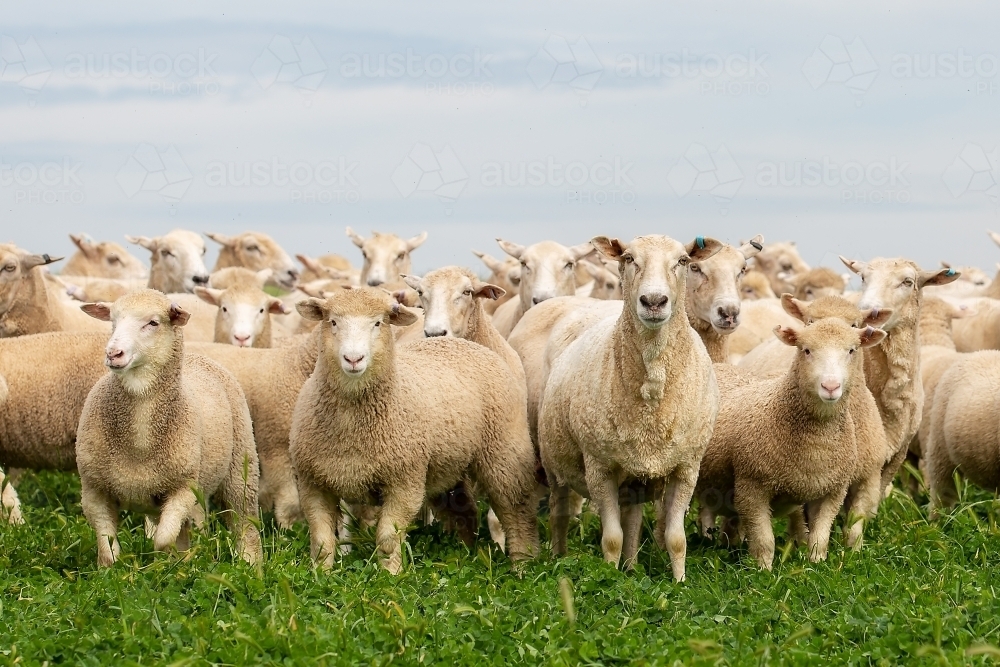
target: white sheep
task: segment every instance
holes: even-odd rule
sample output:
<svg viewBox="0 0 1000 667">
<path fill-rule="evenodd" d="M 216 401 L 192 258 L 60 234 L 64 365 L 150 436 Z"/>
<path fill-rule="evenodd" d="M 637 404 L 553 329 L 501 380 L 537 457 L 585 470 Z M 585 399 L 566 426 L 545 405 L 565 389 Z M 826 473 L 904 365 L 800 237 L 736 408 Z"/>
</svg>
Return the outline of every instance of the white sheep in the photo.
<svg viewBox="0 0 1000 667">
<path fill-rule="evenodd" d="M 711 436 L 718 406 L 718 392 L 710 359 L 698 335 L 689 327 L 685 310 L 687 263 L 706 259 L 722 247 L 718 241 L 700 238 L 687 247 L 664 236 L 644 236 L 627 243 L 599 236 L 591 241 L 601 253 L 619 262 L 624 302 L 597 302 L 619 305 L 621 313 L 589 326 L 556 360 L 546 384 L 539 419 L 539 449 L 552 491 L 550 499 L 553 553 L 566 553 L 570 489 L 593 500 L 602 519 L 602 550 L 606 560 L 617 565 L 624 555 L 625 567 L 633 566 L 638 550 L 643 502 L 662 494 L 663 535 L 657 538 L 669 551 L 675 579 L 684 579 L 686 544 L 683 523 L 698 475 L 701 458 Z"/>
<path fill-rule="evenodd" d="M 116 536 L 120 509 L 132 509 L 158 518 L 154 539 L 155 550 L 188 549 L 190 524 L 202 519 L 196 492 L 221 501 L 236 536 L 239 555 L 253 565 L 262 559 L 261 538 L 254 522 L 257 516 L 258 465 L 249 411 L 238 383 L 223 367 L 199 355 L 185 355 L 182 330 L 189 314 L 154 289 L 129 294 L 113 303 L 86 304 L 80 308 L 97 319 L 114 322 L 113 332 L 106 349 L 105 362 L 112 372 L 98 381 L 86 399 L 77 434 L 77 464 L 81 480 L 81 497 L 84 514 L 97 535 L 98 566 L 112 566 L 121 550 Z"/>
<path fill-rule="evenodd" d="M 411 253 L 426 241 L 427 231 L 407 240 L 402 239 L 396 235 L 374 232 L 367 240 L 347 226 L 346 234 L 361 251 L 364 261 L 360 276 L 360 284 L 374 286 L 398 283 L 400 274 L 411 273 Z"/>
<path fill-rule="evenodd" d="M 520 264 L 518 260 L 507 255 L 502 261 L 495 258 L 486 253 L 474 250 L 472 252 L 490 269 L 491 275 L 487 278 L 487 282 L 494 284 L 505 290 L 505 295 L 496 300 L 485 303 L 484 308 L 491 317 L 499 306 L 517 296 L 520 282 Z"/>
<path fill-rule="evenodd" d="M 267 348 L 272 346 L 272 328 L 271 315 L 283 315 L 289 312 L 279 298 L 270 295 L 262 289 L 272 275 L 271 268 L 255 272 L 242 268 L 224 269 L 230 276 L 225 288 L 207 287 L 195 287 L 195 294 L 206 303 L 217 307 L 215 322 L 214 342 L 231 344 L 241 347 Z M 215 281 L 215 273 L 209 282 Z"/>
<path fill-rule="evenodd" d="M 801 257 L 794 242 L 769 243 L 767 249 L 758 255 L 754 260 L 754 268 L 766 275 L 775 294 L 790 293 L 794 291 L 794 285 L 792 281 L 796 276 L 808 271 L 810 267 Z"/>
<path fill-rule="evenodd" d="M 299 279 L 299 271 L 290 257 L 272 237 L 259 232 L 247 232 L 232 236 L 216 233 L 205 233 L 209 238 L 222 245 L 214 268 L 213 273 L 229 267 L 240 267 L 255 272 L 271 269 L 267 284 L 286 290 L 293 290 Z"/>
<path fill-rule="evenodd" d="M 129 280 L 144 280 L 148 278 L 148 270 L 142 263 L 119 244 L 111 241 L 96 242 L 86 234 L 69 234 L 70 238 L 78 250 L 65 262 L 60 275 Z"/>
<path fill-rule="evenodd" d="M 129 243 L 137 244 L 151 252 L 151 263 L 148 287 L 166 293 L 193 292 L 194 287 L 208 285 L 209 273 L 204 264 L 206 249 L 204 241 L 199 234 L 185 230 L 176 229 L 164 235 L 157 237 L 135 236 L 125 236 Z"/>
</svg>

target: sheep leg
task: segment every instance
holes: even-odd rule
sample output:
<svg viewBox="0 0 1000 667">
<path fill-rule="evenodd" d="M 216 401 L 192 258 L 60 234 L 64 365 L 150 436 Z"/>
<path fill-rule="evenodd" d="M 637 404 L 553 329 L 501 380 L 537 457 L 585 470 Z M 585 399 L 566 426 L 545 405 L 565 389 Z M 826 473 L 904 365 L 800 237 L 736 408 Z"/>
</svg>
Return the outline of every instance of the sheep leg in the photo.
<svg viewBox="0 0 1000 667">
<path fill-rule="evenodd" d="M 833 523 L 843 504 L 847 489 L 845 487 L 827 495 L 815 503 L 810 503 L 809 510 L 809 515 L 812 521 L 809 536 L 809 544 L 810 562 L 816 562 L 826 560 L 828 552 L 829 542 Z"/>
<path fill-rule="evenodd" d="M 663 488 L 664 523 L 663 540 L 671 560 L 671 565 L 674 578 L 679 582 L 685 580 L 686 538 L 684 527 L 684 520 L 689 508 L 696 486 L 698 475 L 698 467 L 692 469 L 681 469 L 674 472 Z"/>
<path fill-rule="evenodd" d="M 906 459 L 909 450 L 907 446 L 903 446 L 896 452 L 887 464 L 883 468 L 881 478 L 881 487 L 885 492 L 885 497 L 888 497 L 894 478 Z"/>
<path fill-rule="evenodd" d="M 775 542 L 772 522 L 771 497 L 765 490 L 755 483 L 744 480 L 737 480 L 734 500 L 739 517 L 740 525 L 748 540 L 750 553 L 761 569 L 772 570 Z"/>
<path fill-rule="evenodd" d="M 622 504 L 621 510 L 623 521 L 624 540 L 623 545 L 623 569 L 632 570 L 636 563 L 640 540 L 642 521 L 642 511 L 643 505 L 639 503 Z"/>
<path fill-rule="evenodd" d="M 82 478 L 81 483 L 81 503 L 84 514 L 91 526 L 95 531 L 97 539 L 98 555 L 98 567 L 108 567 L 114 564 L 120 553 L 120 545 L 117 539 L 117 532 L 119 517 L 119 508 L 116 500 L 103 492 L 89 485 Z"/>
<path fill-rule="evenodd" d="M 551 547 L 553 555 L 558 556 L 566 555 L 567 550 L 568 527 L 570 516 L 569 497 L 570 487 L 557 484 L 552 476 L 552 486 L 549 499 L 550 518 Z"/>
<path fill-rule="evenodd" d="M 261 508 L 273 508 L 275 519 L 281 529 L 287 529 L 303 518 L 301 507 L 286 443 L 286 447 L 280 454 L 270 453 L 266 456 L 260 456 L 260 466 L 261 470 L 259 495 Z"/>
<path fill-rule="evenodd" d="M 323 569 L 328 569 L 333 566 L 336 553 L 337 537 L 337 529 L 340 524 L 340 500 L 322 489 L 300 478 L 297 487 L 302 510 L 309 528 L 310 540 L 310 554 L 313 562 Z"/>
<path fill-rule="evenodd" d="M 2 492 L 0 492 L 0 506 L 3 510 L 0 514 L 0 518 L 5 512 L 10 525 L 22 525 L 24 522 L 19 499 L 11 477 L 5 478 L 2 468 L 0 469 L 0 488 L 2 488 Z"/>
<path fill-rule="evenodd" d="M 197 503 L 197 497 L 189 486 L 184 488 L 166 498 L 161 508 L 160 517 L 154 537 L 154 551 L 166 551 L 170 549 L 176 549 L 176 543 L 182 528 L 187 521 Z"/>
<path fill-rule="evenodd" d="M 414 485 L 407 487 L 396 487 L 387 490 L 376 529 L 376 547 L 383 555 L 381 565 L 394 576 L 402 571 L 402 558 L 401 547 L 406 535 L 406 529 L 414 520 L 423 504 L 425 492 L 422 484 Z"/>
<path fill-rule="evenodd" d="M 618 485 L 608 469 L 588 456 L 585 465 L 585 474 L 590 497 L 596 504 L 602 525 L 602 550 L 605 561 L 614 564 L 617 568 L 620 562 L 624 537 L 621 521 L 619 501 Z"/>
<path fill-rule="evenodd" d="M 800 546 L 808 545 L 809 528 L 808 530 L 805 514 L 805 508 L 802 506 L 798 506 L 790 510 L 787 516 L 788 520 L 788 535 Z"/>
<path fill-rule="evenodd" d="M 249 449 L 240 456 L 238 452 L 234 452 L 233 462 L 220 490 L 222 505 L 231 512 L 227 513 L 229 530 L 235 532 L 237 546 L 241 558 L 253 565 L 259 564 L 263 557 L 260 533 L 255 521 L 259 518 L 258 490 L 259 486 L 258 460 L 254 449 Z M 238 437 L 237 442 L 249 437 L 250 447 L 253 447 L 252 436 Z"/>
<path fill-rule="evenodd" d="M 858 551 L 862 545 L 865 522 L 875 517 L 882 497 L 881 488 L 881 475 L 874 474 L 867 476 L 851 488 L 848 493 L 847 508 L 847 522 L 844 528 L 844 535 L 846 546 Z"/>
<path fill-rule="evenodd" d="M 953 477 L 956 467 L 943 447 L 937 445 L 933 436 L 924 448 L 926 466 L 926 478 L 929 490 L 930 500 L 930 519 L 938 518 L 940 510 L 952 507 L 959 500 Z"/>
</svg>

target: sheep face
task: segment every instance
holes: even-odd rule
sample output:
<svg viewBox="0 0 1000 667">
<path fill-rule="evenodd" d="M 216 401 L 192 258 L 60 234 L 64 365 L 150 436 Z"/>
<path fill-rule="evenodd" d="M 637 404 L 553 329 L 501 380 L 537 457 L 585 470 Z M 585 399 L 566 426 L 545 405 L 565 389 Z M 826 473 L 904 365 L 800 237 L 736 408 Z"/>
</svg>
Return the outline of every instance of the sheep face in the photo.
<svg viewBox="0 0 1000 667">
<path fill-rule="evenodd" d="M 219 308 L 217 318 L 217 335 L 219 330 L 225 332 L 226 342 L 239 347 L 253 347 L 255 341 L 264 333 L 269 314 L 287 314 L 286 310 L 280 299 L 271 296 L 255 285 L 237 284 L 224 290 L 209 288 L 195 288 L 196 295 L 204 301 Z M 217 337 L 218 342 L 223 342 Z"/>
<path fill-rule="evenodd" d="M 527 247 L 499 239 L 498 244 L 510 256 L 520 262 L 520 273 L 519 290 L 522 307 L 526 312 L 532 306 L 554 297 L 575 295 L 576 286 L 576 267 L 579 260 L 593 251 L 593 246 L 588 243 L 567 247 L 552 241 L 544 241 Z"/>
<path fill-rule="evenodd" d="M 35 267 L 49 264 L 60 260 L 63 258 L 54 258 L 47 255 L 37 255 L 28 253 L 12 244 L 0 244 L 0 317 L 7 313 L 16 298 L 20 282 Z"/>
<path fill-rule="evenodd" d="M 160 370 L 172 359 L 176 357 L 178 345 L 182 344 L 183 338 L 179 331 L 189 320 L 190 314 L 169 300 L 164 294 L 154 290 L 142 290 L 125 295 L 113 303 L 104 302 L 85 304 L 80 308 L 92 317 L 112 323 L 112 333 L 106 348 L 105 366 L 121 378 L 126 389 L 135 394 L 145 393 L 152 386 Z"/>
<path fill-rule="evenodd" d="M 792 282 L 795 287 L 794 296 L 800 300 L 811 301 L 824 297 L 842 295 L 846 286 L 845 278 L 826 267 L 818 267 L 798 276 Z"/>
<path fill-rule="evenodd" d="M 763 237 L 759 235 L 739 248 L 726 245 L 716 254 L 701 262 L 692 262 L 688 265 L 687 286 L 687 311 L 696 318 L 709 323 L 718 334 L 727 335 L 735 331 L 739 324 L 741 306 L 740 281 L 747 269 L 747 259 L 758 254 L 762 246 Z"/>
<path fill-rule="evenodd" d="M 741 277 L 740 284 L 740 294 L 742 300 L 757 300 L 776 297 L 765 274 L 758 271 L 748 271 Z"/>
<path fill-rule="evenodd" d="M 347 234 L 355 245 L 361 249 L 364 261 L 361 273 L 361 283 L 373 287 L 398 280 L 400 274 L 409 273 L 411 269 L 410 253 L 424 243 L 428 234 L 424 232 L 405 241 L 394 234 L 383 234 L 376 232 L 367 240 L 348 227 Z"/>
<path fill-rule="evenodd" d="M 889 320 L 893 313 L 890 309 L 860 311 L 857 306 L 841 296 L 824 296 L 812 301 L 804 301 L 796 299 L 789 294 L 783 294 L 781 298 L 781 304 L 785 312 L 807 325 L 826 318 L 838 318 L 856 328 L 874 327 L 879 329 Z"/>
<path fill-rule="evenodd" d="M 145 278 L 148 274 L 146 267 L 119 244 L 107 241 L 96 242 L 88 236 L 83 234 L 77 235 L 71 234 L 70 238 L 79 250 L 68 262 L 63 272 L 69 275 L 83 275 L 123 280 Z"/>
<path fill-rule="evenodd" d="M 858 304 L 858 309 L 875 311 L 892 310 L 893 314 L 883 326 L 886 331 L 892 331 L 900 321 L 904 313 L 911 312 L 910 306 L 916 306 L 919 302 L 920 290 L 927 285 L 943 285 L 957 280 L 960 274 L 953 269 L 942 269 L 935 271 L 922 271 L 912 260 L 877 258 L 866 263 L 841 257 L 841 259 L 850 270 L 862 277 L 862 291 Z"/>
<path fill-rule="evenodd" d="M 798 348 L 798 354 L 792 372 L 796 374 L 803 401 L 822 410 L 836 405 L 849 391 L 854 380 L 863 382 L 862 355 L 857 352 L 863 348 L 878 345 L 886 335 L 884 331 L 872 328 L 858 329 L 838 318 L 827 318 L 816 322 L 802 329 L 776 326 L 775 335 L 784 343 Z"/>
<path fill-rule="evenodd" d="M 755 259 L 756 267 L 767 276 L 775 293 L 790 292 L 794 289 L 791 282 L 796 276 L 809 270 L 809 266 L 800 256 L 794 242 L 770 243 L 767 248 L 758 254 Z"/>
<path fill-rule="evenodd" d="M 497 299 L 505 293 L 503 289 L 494 285 L 482 282 L 469 271 L 458 267 L 446 267 L 434 271 L 421 278 L 414 276 L 403 276 L 405 283 L 417 292 L 424 310 L 424 337 L 450 336 L 467 339 L 470 320 L 477 306 L 476 299 L 486 298 Z"/>
<path fill-rule="evenodd" d="M 204 241 L 199 234 L 185 230 L 174 230 L 160 237 L 126 236 L 128 242 L 140 245 L 151 252 L 150 287 L 166 293 L 173 292 L 193 292 L 194 286 L 203 286 L 208 283 L 209 275 L 204 263 L 206 249 Z"/>
<path fill-rule="evenodd" d="M 310 298 L 295 305 L 302 318 L 321 322 L 322 352 L 329 369 L 340 368 L 340 377 L 355 385 L 368 375 L 378 375 L 377 369 L 383 367 L 391 357 L 393 349 L 393 337 L 388 324 L 406 326 L 416 321 L 416 315 L 396 302 L 383 290 L 360 289 L 338 291 L 326 299 Z M 374 373 L 367 372 L 374 369 Z"/>
<path fill-rule="evenodd" d="M 503 289 L 507 292 L 516 292 L 520 281 L 520 264 L 518 260 L 512 257 L 508 256 L 501 260 L 499 260 L 485 253 L 477 251 L 472 251 L 491 270 L 491 275 L 489 281 Z"/>
<path fill-rule="evenodd" d="M 256 232 L 249 232 L 231 236 L 215 233 L 205 233 L 208 237 L 222 246 L 219 265 L 241 267 L 257 272 L 269 269 L 273 272 L 267 281 L 276 287 L 292 290 L 296 285 L 300 275 L 291 257 L 268 235 Z"/>
<path fill-rule="evenodd" d="M 601 267 L 589 261 L 584 261 L 581 265 L 594 282 L 594 286 L 590 296 L 594 298 L 609 300 L 621 299 L 622 295 L 620 278 L 613 272 L 604 267 L 602 263 Z"/>
</svg>

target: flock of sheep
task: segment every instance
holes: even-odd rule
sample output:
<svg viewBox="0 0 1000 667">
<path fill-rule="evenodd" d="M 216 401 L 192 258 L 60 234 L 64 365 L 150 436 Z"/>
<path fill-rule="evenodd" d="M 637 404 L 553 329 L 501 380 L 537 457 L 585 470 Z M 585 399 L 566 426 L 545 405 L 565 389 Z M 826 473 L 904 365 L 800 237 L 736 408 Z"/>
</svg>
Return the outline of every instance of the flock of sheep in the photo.
<svg viewBox="0 0 1000 667">
<path fill-rule="evenodd" d="M 127 237 L 150 253 L 149 269 L 119 244 L 71 235 L 78 250 L 55 275 L 45 267 L 59 259 L 0 243 L 0 456 L 3 516 L 12 524 L 24 523 L 14 484 L 20 469 L 78 470 L 84 514 L 97 535 L 97 564 L 109 567 L 119 557 L 118 522 L 122 509 L 142 513 L 156 550 L 185 550 L 210 501 L 224 511 L 241 557 L 254 564 L 262 559 L 258 513 L 267 509 L 281 527 L 307 521 L 313 561 L 327 568 L 350 543 L 349 531 L 357 524 L 373 525 L 382 566 L 397 574 L 402 567 L 402 541 L 411 522 L 439 520 L 470 544 L 478 527 L 477 498 L 488 501 L 490 534 L 515 562 L 539 553 L 538 506 L 548 496 L 552 553 L 566 553 L 568 525 L 587 498 L 601 518 L 603 557 L 614 565 L 633 566 L 640 546 L 643 504 L 656 506 L 655 542 L 669 553 L 675 579 L 685 578 L 685 517 L 694 502 L 700 531 L 729 546 L 745 542 L 760 567 L 771 569 L 775 545 L 773 518 L 785 515 L 789 537 L 808 547 L 810 560 L 826 559 L 833 526 L 841 520 L 845 545 L 856 548 L 907 457 L 924 473 L 933 515 L 956 502 L 955 470 L 992 492 L 1000 486 L 1000 441 L 996 404 L 1000 383 L 1000 284 L 976 269 L 926 271 L 906 259 L 841 260 L 862 282 L 861 292 L 845 293 L 845 278 L 828 269 L 809 269 L 791 243 L 764 244 L 760 235 L 737 247 L 702 236 L 686 244 L 656 234 L 624 241 L 601 236 L 570 248 L 552 240 L 525 246 L 498 239 L 505 260 L 476 252 L 491 274 L 487 280 L 455 265 L 412 276 L 410 254 L 427 239 L 376 233 L 366 238 L 346 229 L 364 259 L 360 271 L 338 255 L 292 260 L 267 234 L 206 235 L 222 247 L 214 271 L 205 269 L 203 236 L 179 229 L 159 237 Z"/>
</svg>

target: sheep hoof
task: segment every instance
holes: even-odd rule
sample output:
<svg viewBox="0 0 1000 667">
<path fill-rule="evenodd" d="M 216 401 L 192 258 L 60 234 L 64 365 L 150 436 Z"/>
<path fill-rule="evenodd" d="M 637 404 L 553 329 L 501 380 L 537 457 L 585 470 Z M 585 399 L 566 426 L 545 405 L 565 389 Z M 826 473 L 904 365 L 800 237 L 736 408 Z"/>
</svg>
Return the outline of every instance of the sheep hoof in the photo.
<svg viewBox="0 0 1000 667">
<path fill-rule="evenodd" d="M 395 576 L 399 575 L 402 571 L 401 554 L 396 553 L 381 561 L 382 566 L 391 574 Z"/>
</svg>

